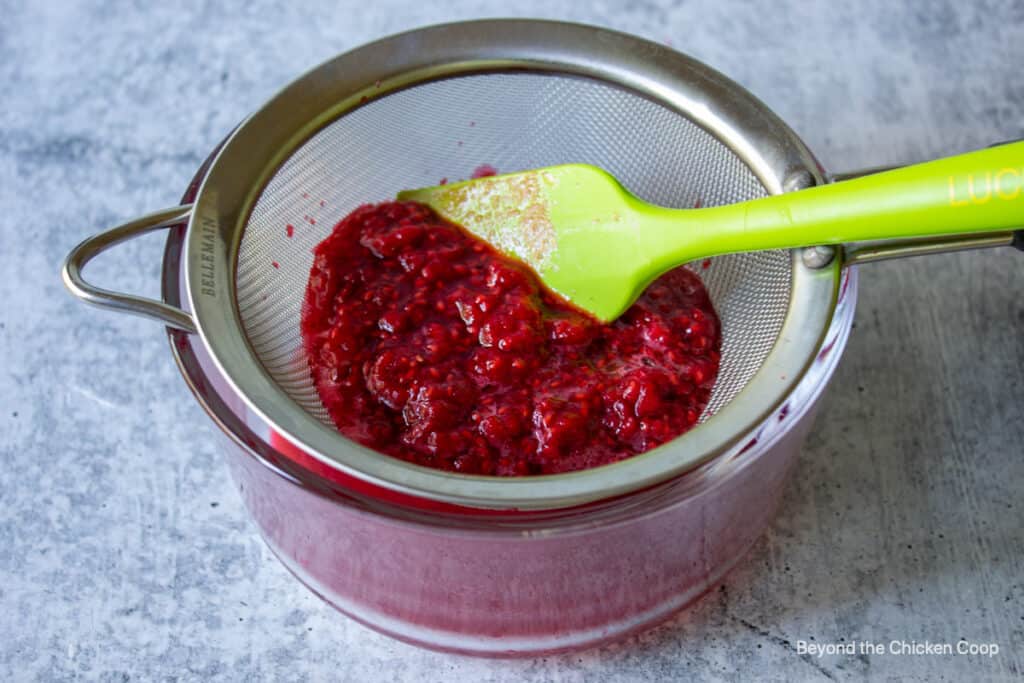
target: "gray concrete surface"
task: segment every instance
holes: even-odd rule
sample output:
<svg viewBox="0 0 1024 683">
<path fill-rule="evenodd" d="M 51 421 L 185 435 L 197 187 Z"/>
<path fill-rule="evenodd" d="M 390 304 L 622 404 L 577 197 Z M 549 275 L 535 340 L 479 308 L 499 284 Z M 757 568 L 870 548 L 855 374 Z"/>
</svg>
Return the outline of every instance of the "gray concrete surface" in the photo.
<svg viewBox="0 0 1024 683">
<path fill-rule="evenodd" d="M 421 651 L 365 630 L 318 601 L 274 560 L 250 525 L 210 438 L 212 429 L 177 374 L 156 324 L 88 309 L 65 295 L 56 272 L 73 243 L 119 220 L 173 203 L 206 153 L 235 123 L 293 77 L 339 51 L 396 30 L 457 18 L 506 15 L 559 17 L 606 25 L 664 41 L 719 68 L 751 89 L 792 124 L 832 170 L 917 161 L 1024 135 L 1024 10 L 1022 2 L 810 2 L 742 3 L 719 0 L 607 2 L 339 2 L 151 3 L 0 0 L 0 255 L 0 680 L 428 681 L 839 680 L 1020 680 L 1024 663 L 1024 253 L 973 253 L 864 268 L 856 331 L 776 522 L 723 587 L 669 624 L 622 644 L 580 654 L 526 661 L 483 661 Z M 161 239 L 157 236 L 129 245 L 95 267 L 94 278 L 117 288 L 155 294 Z M 956 642 L 997 643 L 999 655 L 799 655 L 798 643 Z"/>
</svg>

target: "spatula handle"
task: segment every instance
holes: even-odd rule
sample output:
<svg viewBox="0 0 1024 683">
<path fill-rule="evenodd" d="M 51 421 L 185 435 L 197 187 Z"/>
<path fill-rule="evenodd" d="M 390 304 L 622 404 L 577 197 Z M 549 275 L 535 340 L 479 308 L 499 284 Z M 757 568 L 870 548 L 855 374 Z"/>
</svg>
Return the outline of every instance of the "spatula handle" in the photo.
<svg viewBox="0 0 1024 683">
<path fill-rule="evenodd" d="M 737 251 L 808 246 L 813 245 L 1018 229 L 1024 226 L 1024 141 L 1000 146 L 801 191 L 710 210 L 714 215 L 716 226 Z"/>
</svg>

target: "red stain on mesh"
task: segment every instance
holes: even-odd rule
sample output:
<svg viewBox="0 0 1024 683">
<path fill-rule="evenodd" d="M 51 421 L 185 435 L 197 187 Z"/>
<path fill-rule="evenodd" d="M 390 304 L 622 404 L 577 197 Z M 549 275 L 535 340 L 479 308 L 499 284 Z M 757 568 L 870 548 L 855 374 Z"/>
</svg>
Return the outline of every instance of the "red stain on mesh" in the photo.
<svg viewBox="0 0 1024 683">
<path fill-rule="evenodd" d="M 485 177 L 493 176 L 499 174 L 496 168 L 488 164 L 482 164 L 474 169 L 471 178 L 475 179 Z"/>
</svg>

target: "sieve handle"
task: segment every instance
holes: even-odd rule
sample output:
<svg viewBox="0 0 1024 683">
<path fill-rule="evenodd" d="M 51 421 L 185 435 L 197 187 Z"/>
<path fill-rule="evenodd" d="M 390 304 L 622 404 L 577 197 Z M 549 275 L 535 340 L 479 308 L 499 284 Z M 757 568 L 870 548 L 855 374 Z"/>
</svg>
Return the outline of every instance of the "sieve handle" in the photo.
<svg viewBox="0 0 1024 683">
<path fill-rule="evenodd" d="M 75 297 L 88 304 L 158 320 L 171 327 L 190 333 L 196 333 L 197 329 L 190 315 L 184 311 L 163 302 L 115 292 L 89 284 L 82 276 L 82 271 L 87 263 L 99 254 L 116 245 L 139 235 L 180 224 L 191 216 L 192 204 L 186 204 L 151 213 L 84 240 L 69 253 L 63 265 L 62 276 L 65 285 Z"/>
</svg>

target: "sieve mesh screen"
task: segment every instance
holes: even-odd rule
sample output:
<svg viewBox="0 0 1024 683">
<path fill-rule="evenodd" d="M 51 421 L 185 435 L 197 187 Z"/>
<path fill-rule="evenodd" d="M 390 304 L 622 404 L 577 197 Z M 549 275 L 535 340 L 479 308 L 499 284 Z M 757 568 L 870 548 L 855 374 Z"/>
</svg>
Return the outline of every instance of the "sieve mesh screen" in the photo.
<svg viewBox="0 0 1024 683">
<path fill-rule="evenodd" d="M 343 216 L 363 203 L 392 199 L 399 190 L 466 178 L 482 163 L 507 172 L 572 162 L 589 163 L 607 170 L 640 198 L 668 207 L 718 206 L 765 195 L 764 188 L 743 161 L 717 139 L 675 110 L 624 89 L 598 80 L 544 73 L 516 72 L 463 76 L 428 82 L 374 99 L 326 126 L 294 152 L 271 179 L 254 206 L 239 247 L 236 280 L 239 314 L 248 339 L 267 372 L 297 404 L 327 424 L 331 423 L 314 388 L 304 354 L 300 330 L 300 316 L 314 248 Z M 694 267 L 706 284 L 724 328 L 720 373 L 703 418 L 711 416 L 742 390 L 771 350 L 788 309 L 792 266 L 788 252 L 776 251 L 715 258 L 708 268 Z"/>
</svg>

